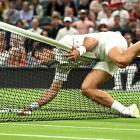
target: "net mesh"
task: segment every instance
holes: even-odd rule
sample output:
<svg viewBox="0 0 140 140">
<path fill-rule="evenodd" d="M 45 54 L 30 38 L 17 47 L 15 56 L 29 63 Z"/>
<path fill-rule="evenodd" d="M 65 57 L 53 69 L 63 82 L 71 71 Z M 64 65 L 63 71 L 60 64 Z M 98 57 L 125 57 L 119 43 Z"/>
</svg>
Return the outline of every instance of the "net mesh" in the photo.
<svg viewBox="0 0 140 140">
<path fill-rule="evenodd" d="M 0 30 L 0 93 L 0 121 L 19 121 L 42 120 L 77 119 L 113 118 L 120 117 L 119 113 L 111 109 L 98 104 L 82 95 L 81 92 L 80 87 L 83 80 L 87 74 L 98 61 L 92 58 L 82 57 L 78 60 L 70 62 L 66 59 L 65 55 L 67 52 L 61 49 L 57 49 L 53 44 L 51 47 L 50 43 L 43 43 L 31 38 L 21 34 L 17 34 L 9 31 L 5 28 Z M 120 72 L 115 73 L 116 78 L 115 85 L 113 79 L 106 83 L 100 86 L 101 88 L 107 91 L 116 99 L 128 107 L 130 105 L 135 102 L 140 110 L 140 103 L 139 84 L 138 77 L 139 73 L 138 69 L 134 66 L 125 70 L 128 72 L 129 70 L 129 75 L 127 81 L 124 75 L 122 75 L 123 79 L 122 80 L 120 76 Z M 19 115 L 19 111 L 29 106 L 34 102 L 39 99 L 42 95 L 48 91 L 50 87 L 55 88 L 57 87 L 52 87 L 52 82 L 64 81 L 63 85 L 55 98 L 50 102 L 44 105 L 40 108 L 34 111 L 29 115 Z M 48 94 L 53 94 L 53 92 L 48 92 Z M 130 88 L 124 86 L 133 86 Z M 130 83 L 125 84 L 126 81 Z M 50 100 L 48 96 L 48 100 Z M 121 72 L 124 73 L 125 71 Z"/>
</svg>

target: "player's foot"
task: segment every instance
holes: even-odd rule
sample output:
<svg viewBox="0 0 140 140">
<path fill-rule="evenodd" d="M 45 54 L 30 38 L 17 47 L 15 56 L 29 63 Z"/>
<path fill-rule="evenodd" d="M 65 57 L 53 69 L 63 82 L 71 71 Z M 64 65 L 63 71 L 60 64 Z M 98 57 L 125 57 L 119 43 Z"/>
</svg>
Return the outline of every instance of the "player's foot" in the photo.
<svg viewBox="0 0 140 140">
<path fill-rule="evenodd" d="M 139 118 L 140 117 L 139 110 L 136 104 L 132 104 L 132 105 L 126 108 L 122 113 L 124 116 L 128 117 Z"/>
<path fill-rule="evenodd" d="M 25 109 L 21 109 L 23 110 L 18 114 L 21 115 L 31 115 L 33 111 L 34 111 L 39 108 L 38 102 L 34 102 L 32 103 L 27 107 Z"/>
</svg>

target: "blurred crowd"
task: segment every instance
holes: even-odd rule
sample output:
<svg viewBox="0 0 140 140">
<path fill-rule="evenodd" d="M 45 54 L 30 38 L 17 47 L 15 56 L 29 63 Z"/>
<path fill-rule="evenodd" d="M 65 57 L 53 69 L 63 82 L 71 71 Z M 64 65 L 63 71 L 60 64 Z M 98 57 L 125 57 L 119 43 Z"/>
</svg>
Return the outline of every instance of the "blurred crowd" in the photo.
<svg viewBox="0 0 140 140">
<path fill-rule="evenodd" d="M 2 21 L 10 24 L 30 31 L 44 36 L 49 37 L 58 41 L 64 36 L 70 34 L 68 35 L 84 34 L 98 32 L 114 31 L 119 32 L 125 37 L 129 47 L 140 39 L 140 0 L 27 0 L 0 0 L 0 21 Z M 0 30 L 0 67 L 6 66 L 17 67 L 47 67 L 41 64 L 52 58 L 50 57 L 52 56 L 44 57 L 43 54 L 48 54 L 48 50 L 42 49 L 40 47 L 44 47 L 47 45 L 27 38 L 11 33 L 7 31 Z M 127 78 L 126 89 L 131 89 L 133 83 L 133 79 L 135 74 L 140 68 L 140 63 L 139 59 L 134 61 L 131 65 L 122 70 L 123 69 L 118 70 L 115 76 L 115 85 L 114 89 L 122 89 L 121 77 L 121 73 L 127 72 L 128 74 Z"/>
<path fill-rule="evenodd" d="M 27 0 L 0 0 L 0 20 L 16 26 L 21 28 L 28 29 L 33 32 L 58 40 L 67 34 L 83 34 L 97 32 L 106 31 L 110 30 L 113 31 L 117 31 L 123 34 L 128 33 L 132 34 L 132 43 L 134 43 L 140 39 L 140 0 Z"/>
<path fill-rule="evenodd" d="M 120 32 L 126 39 L 129 47 L 140 39 L 140 0 L 95 0 L 27 0 L 0 0 L 0 21 L 2 21 L 10 24 L 30 31 L 56 40 L 60 40 L 64 36 L 68 34 L 70 35 L 79 34 L 84 34 L 97 32 L 114 31 Z M 0 64 L 5 66 L 5 62 L 11 65 L 19 66 L 36 65 L 37 61 L 33 56 L 32 58 L 32 52 L 35 47 L 38 46 L 38 43 L 28 39 L 6 32 L 1 31 L 0 34 L 1 45 L 0 50 Z"/>
</svg>

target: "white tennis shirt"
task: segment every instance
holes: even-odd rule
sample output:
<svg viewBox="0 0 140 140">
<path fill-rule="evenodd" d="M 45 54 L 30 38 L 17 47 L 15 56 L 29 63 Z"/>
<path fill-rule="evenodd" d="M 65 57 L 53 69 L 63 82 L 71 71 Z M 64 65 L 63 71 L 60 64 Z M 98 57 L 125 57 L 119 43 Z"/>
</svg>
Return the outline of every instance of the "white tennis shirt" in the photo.
<svg viewBox="0 0 140 140">
<path fill-rule="evenodd" d="M 77 47 L 82 46 L 84 41 L 84 38 L 87 37 L 92 37 L 98 40 L 98 45 L 90 51 L 93 53 L 93 58 L 95 58 L 105 61 L 109 61 L 108 57 L 108 53 L 111 48 L 118 46 L 123 48 L 127 48 L 127 44 L 126 40 L 120 33 L 116 32 L 107 31 L 109 32 L 104 32 L 94 33 L 82 35 L 67 35 L 60 40 L 61 43 L 65 43 L 66 44 L 71 48 L 72 46 Z"/>
</svg>

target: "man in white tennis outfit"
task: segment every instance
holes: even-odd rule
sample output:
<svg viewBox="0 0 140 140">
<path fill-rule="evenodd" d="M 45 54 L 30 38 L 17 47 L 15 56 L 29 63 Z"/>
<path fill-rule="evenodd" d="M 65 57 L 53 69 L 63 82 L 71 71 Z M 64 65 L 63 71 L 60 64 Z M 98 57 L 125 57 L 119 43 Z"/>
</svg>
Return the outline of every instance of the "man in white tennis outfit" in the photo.
<svg viewBox="0 0 140 140">
<path fill-rule="evenodd" d="M 139 117 L 139 111 L 135 103 L 131 105 L 132 106 L 126 107 L 119 102 L 113 99 L 107 92 L 102 90 L 98 88 L 98 86 L 106 81 L 111 78 L 119 67 L 124 69 L 127 65 L 131 63 L 136 56 L 140 54 L 140 41 L 128 48 L 127 47 L 127 43 L 124 37 L 120 34 L 116 32 L 101 32 L 99 33 L 95 33 L 84 35 L 70 36 L 66 36 L 60 41 L 62 42 L 72 46 L 74 43 L 74 47 L 77 49 L 73 49 L 69 55 L 67 55 L 68 60 L 73 61 L 77 60 L 80 56 L 89 51 L 93 53 L 93 59 L 94 57 L 101 60 L 97 63 L 86 77 L 82 84 L 81 89 L 83 94 L 89 98 L 105 106 L 109 107 L 118 111 L 125 116 L 132 117 Z M 73 39 L 74 37 L 74 41 L 73 43 Z"/>
<path fill-rule="evenodd" d="M 111 78 L 117 70 L 120 66 L 120 68 L 124 68 L 133 61 L 133 60 L 136 56 L 140 54 L 140 41 L 128 48 L 127 47 L 127 43 L 124 37 L 120 34 L 116 32 L 98 32 L 100 33 L 96 33 L 81 35 L 68 35 L 63 37 L 60 41 L 61 43 L 65 44 L 71 48 L 72 48 L 72 51 L 68 54 L 66 56 L 69 61 L 77 61 L 83 54 L 87 52 L 91 52 L 93 54 L 93 58 L 99 59 L 100 61 L 95 65 L 91 71 L 86 77 L 83 82 L 81 88 L 83 94 L 89 98 L 103 105 L 111 108 L 116 110 L 122 114 L 123 116 L 130 117 L 139 117 L 139 111 L 136 105 L 137 104 L 132 104 L 131 106 L 127 107 L 123 105 L 119 102 L 118 101 L 113 99 L 107 92 L 102 90 L 98 88 L 99 85 L 105 82 Z M 34 103 L 30 106 L 32 110 L 36 109 L 47 103 L 48 103 L 47 100 L 42 103 L 41 97 L 38 101 Z M 54 91 L 59 91 L 56 85 Z M 42 99 L 47 97 L 46 93 L 45 96 L 42 96 Z"/>
</svg>

